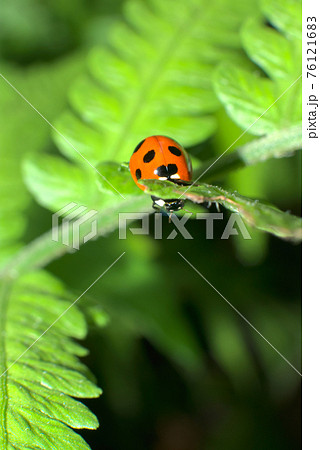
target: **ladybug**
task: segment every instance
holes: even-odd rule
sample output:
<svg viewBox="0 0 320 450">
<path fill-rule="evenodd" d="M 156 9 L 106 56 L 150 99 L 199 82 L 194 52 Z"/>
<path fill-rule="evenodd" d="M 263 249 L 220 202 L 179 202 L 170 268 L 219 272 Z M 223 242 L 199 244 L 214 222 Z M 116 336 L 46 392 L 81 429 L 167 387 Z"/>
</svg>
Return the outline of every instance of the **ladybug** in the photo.
<svg viewBox="0 0 320 450">
<path fill-rule="evenodd" d="M 176 141 L 168 137 L 159 135 L 148 137 L 140 142 L 134 150 L 129 163 L 130 172 L 134 181 L 140 189 L 145 190 L 146 186 L 142 185 L 138 180 L 146 180 L 150 179 L 167 180 L 180 185 L 190 181 L 192 177 L 192 168 L 190 159 L 188 154 L 182 146 Z M 152 196 L 154 210 L 163 208 L 170 213 L 180 210 L 184 207 L 184 201 L 180 199 L 162 199 L 158 197 Z"/>
</svg>

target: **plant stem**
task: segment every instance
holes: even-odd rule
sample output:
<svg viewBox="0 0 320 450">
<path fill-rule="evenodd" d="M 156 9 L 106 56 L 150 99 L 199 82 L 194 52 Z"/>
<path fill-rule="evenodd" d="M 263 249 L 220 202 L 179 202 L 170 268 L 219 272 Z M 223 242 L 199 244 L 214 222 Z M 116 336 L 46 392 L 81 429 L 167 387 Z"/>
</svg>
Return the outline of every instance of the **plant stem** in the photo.
<svg viewBox="0 0 320 450">
<path fill-rule="evenodd" d="M 67 253 L 73 253 L 77 251 L 70 246 L 52 240 L 52 229 L 39 237 L 27 245 L 19 252 L 8 263 L 0 272 L 0 278 L 11 279 L 15 279 L 25 273 L 45 266 L 54 260 Z M 107 234 L 115 230 L 118 226 L 119 219 L 118 214 L 122 212 L 139 212 L 144 211 L 150 213 L 151 209 L 151 203 L 148 196 L 141 196 L 139 197 L 134 197 L 116 207 L 100 211 L 97 220 L 97 234 L 94 239 Z M 82 223 L 80 230 L 79 242 L 83 242 L 83 238 L 91 231 L 92 221 Z M 72 242 L 73 234 L 73 228 L 71 225 L 68 229 L 68 242 Z M 61 236 L 62 227 L 60 225 L 58 235 Z"/>
</svg>

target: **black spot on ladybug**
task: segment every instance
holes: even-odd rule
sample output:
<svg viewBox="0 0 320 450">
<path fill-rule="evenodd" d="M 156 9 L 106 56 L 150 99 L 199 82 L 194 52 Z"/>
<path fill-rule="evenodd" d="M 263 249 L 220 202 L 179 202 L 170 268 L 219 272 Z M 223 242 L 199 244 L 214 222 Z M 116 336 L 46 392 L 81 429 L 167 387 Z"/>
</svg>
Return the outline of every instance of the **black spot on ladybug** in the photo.
<svg viewBox="0 0 320 450">
<path fill-rule="evenodd" d="M 136 173 L 136 178 L 139 180 L 141 177 L 141 170 L 140 169 L 136 169 L 135 175 Z"/>
<path fill-rule="evenodd" d="M 155 156 L 155 151 L 153 150 L 148 151 L 144 156 L 143 159 L 144 163 L 148 163 L 152 161 Z"/>
<path fill-rule="evenodd" d="M 164 165 L 162 165 L 160 166 L 153 172 L 161 178 L 164 177 L 168 178 L 168 170 L 166 166 Z"/>
<path fill-rule="evenodd" d="M 178 172 L 178 169 L 176 164 L 168 164 L 167 168 L 164 164 L 160 166 L 153 172 L 161 178 L 163 177 L 167 178 L 171 178 L 170 177 Z"/>
<path fill-rule="evenodd" d="M 169 151 L 174 155 L 176 156 L 180 156 L 181 154 L 181 150 L 178 148 L 174 146 L 168 146 Z"/>
<path fill-rule="evenodd" d="M 133 152 L 134 153 L 138 151 L 141 146 L 142 146 L 145 141 L 145 139 L 141 141 L 136 147 Z"/>
<path fill-rule="evenodd" d="M 168 164 L 168 175 L 169 177 L 177 173 L 178 171 L 177 165 L 175 164 Z"/>
</svg>

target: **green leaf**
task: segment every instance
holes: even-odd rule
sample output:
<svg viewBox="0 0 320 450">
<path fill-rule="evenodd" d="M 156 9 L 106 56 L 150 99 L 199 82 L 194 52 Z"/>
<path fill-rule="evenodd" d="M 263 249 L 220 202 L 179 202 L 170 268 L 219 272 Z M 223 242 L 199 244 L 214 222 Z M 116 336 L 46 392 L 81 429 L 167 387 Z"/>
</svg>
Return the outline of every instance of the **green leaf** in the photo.
<svg viewBox="0 0 320 450">
<path fill-rule="evenodd" d="M 243 61 L 243 56 L 237 50 L 239 46 L 238 32 L 241 24 L 256 0 L 250 0 L 244 5 L 234 5 L 231 12 L 223 0 L 214 2 L 189 0 L 177 0 L 174 5 L 170 0 L 143 2 L 139 0 L 131 0 L 125 3 L 125 15 L 128 22 L 120 21 L 110 26 L 107 33 L 108 47 L 93 49 L 89 58 L 90 75 L 81 75 L 70 92 L 70 102 L 76 114 L 68 112 L 61 116 L 56 125 L 63 135 L 93 164 L 108 160 L 123 162 L 128 160 L 137 143 L 148 135 L 161 134 L 172 136 L 187 147 L 207 139 L 214 131 L 215 123 L 213 114 L 218 107 L 218 101 L 211 87 L 212 64 L 228 58 Z M 82 163 L 81 158 L 61 136 L 55 135 L 55 139 L 62 152 L 67 156 Z"/>
<path fill-rule="evenodd" d="M 300 125 L 287 129 L 283 129 L 279 132 L 274 133 L 258 140 L 250 142 L 246 144 L 238 149 L 239 158 L 243 161 L 246 166 L 253 165 L 271 158 L 281 158 L 291 156 L 294 151 L 301 149 L 302 143 L 302 130 Z"/>
<path fill-rule="evenodd" d="M 111 185 L 113 186 L 123 194 L 127 197 L 131 195 L 138 196 L 143 195 L 143 191 L 139 190 L 130 175 L 129 177 L 128 164 L 119 164 L 115 162 L 103 162 L 96 167 L 109 183 L 106 182 L 103 178 L 98 176 L 96 177 L 98 185 L 102 192 L 106 192 L 109 193 L 112 189 Z"/>
<path fill-rule="evenodd" d="M 147 193 L 163 198 L 184 198 L 196 203 L 211 202 L 215 202 L 220 204 L 231 211 L 239 214 L 249 225 L 280 237 L 299 241 L 301 238 L 301 219 L 286 212 L 283 212 L 274 206 L 242 196 L 235 192 L 231 193 L 219 187 L 202 184 L 194 185 L 190 187 L 184 186 L 179 186 L 169 181 L 149 180 L 144 180 L 140 182 L 147 187 Z"/>
<path fill-rule="evenodd" d="M 86 324 L 82 314 L 76 305 L 72 305 L 73 298 L 54 277 L 45 272 L 32 272 L 13 282 L 6 278 L 1 279 L 0 311 L 1 321 L 0 348 L 1 352 L 0 365 L 1 378 L 0 385 L 1 426 L 0 437 L 8 448 L 75 449 L 89 449 L 85 441 L 69 428 L 97 428 L 98 421 L 88 408 L 74 398 L 90 398 L 99 396 L 101 392 L 92 381 L 92 376 L 86 367 L 77 359 L 88 352 L 72 338 L 83 339 L 86 334 Z"/>
<path fill-rule="evenodd" d="M 251 18 L 242 26 L 241 34 L 243 45 L 246 51 L 252 60 L 265 71 L 266 75 L 274 81 L 283 80 L 287 83 L 292 78 L 292 74 L 300 75 L 301 69 L 297 63 L 296 56 L 295 45 L 274 29 L 265 26 L 265 24 L 255 18 Z"/>
<path fill-rule="evenodd" d="M 256 139 L 242 146 L 231 152 L 224 155 L 219 159 L 216 157 L 209 160 L 197 168 L 194 172 L 194 179 L 198 180 L 201 176 L 201 180 L 207 182 L 213 182 L 221 175 L 236 169 L 254 165 L 268 160 L 272 158 L 283 158 L 292 156 L 294 152 L 302 149 L 302 127 L 299 125 L 293 127 L 272 133 L 267 136 Z"/>
<path fill-rule="evenodd" d="M 281 17 L 277 22 L 284 26 L 278 26 L 284 34 L 266 26 L 259 16 L 250 18 L 243 26 L 241 32 L 241 39 L 245 50 L 250 58 L 254 62 L 267 74 L 268 78 L 258 71 L 249 71 L 232 63 L 223 63 L 216 70 L 214 76 L 214 84 L 217 95 L 224 106 L 228 114 L 237 125 L 254 135 L 263 135 L 294 126 L 301 123 L 302 96 L 301 89 L 301 65 L 296 63 L 301 60 L 301 34 L 299 40 L 290 38 L 296 33 L 288 34 L 288 29 L 291 25 L 290 15 L 295 11 L 297 21 L 301 20 L 301 10 L 295 8 L 286 10 L 281 6 Z M 275 19 L 275 14 L 271 10 L 269 3 L 263 2 L 263 11 L 272 23 Z M 287 1 L 292 5 L 298 2 Z M 293 20 L 292 26 L 294 30 L 295 25 Z"/>
<path fill-rule="evenodd" d="M 21 161 L 23 156 L 30 152 L 37 152 L 49 143 L 50 135 L 50 127 L 13 89 L 4 79 L 0 77 L 0 122 L 6 125 L 1 128 L 0 141 L 0 201 L 1 205 L 0 224 L 1 237 L 0 250 L 0 267 L 20 248 L 19 242 L 25 230 L 26 222 L 24 211 L 28 205 L 31 197 L 23 183 L 21 172 Z M 66 96 L 64 88 L 68 86 L 82 65 L 82 60 L 76 55 L 64 60 L 22 69 L 6 65 L 2 66 L 2 73 L 14 87 L 19 90 L 50 122 L 62 110 L 66 102 Z"/>
<path fill-rule="evenodd" d="M 95 175 L 95 171 L 89 166 L 78 166 L 56 156 L 46 155 L 45 154 L 30 157 L 24 161 L 23 168 L 24 179 L 27 186 L 39 204 L 53 211 L 56 211 L 71 202 L 72 202 L 92 208 L 100 207 L 103 201 L 103 196 L 96 190 Z"/>
<path fill-rule="evenodd" d="M 302 5 L 301 0 L 284 0 L 280 2 L 276 0 L 260 0 L 261 8 L 265 15 L 276 28 L 283 32 L 285 36 L 289 39 L 294 40 L 301 42 L 302 23 Z"/>
<path fill-rule="evenodd" d="M 233 63 L 227 62 L 218 67 L 215 73 L 214 84 L 220 100 L 225 106 L 228 113 L 237 125 L 244 129 L 248 129 L 249 134 L 262 135 L 270 133 L 281 127 L 281 119 L 277 107 L 273 107 L 261 117 L 260 117 L 274 102 L 276 98 L 273 89 L 273 85 L 271 81 L 256 73 L 252 73 L 239 67 Z"/>
</svg>

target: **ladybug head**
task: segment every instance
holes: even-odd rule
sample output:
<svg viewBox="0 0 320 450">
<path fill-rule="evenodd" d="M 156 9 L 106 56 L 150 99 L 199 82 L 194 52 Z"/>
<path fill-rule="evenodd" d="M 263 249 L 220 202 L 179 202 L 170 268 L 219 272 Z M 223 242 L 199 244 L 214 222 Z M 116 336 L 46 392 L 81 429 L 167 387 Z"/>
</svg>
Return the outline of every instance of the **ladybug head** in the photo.
<svg viewBox="0 0 320 450">
<path fill-rule="evenodd" d="M 167 212 L 170 213 L 183 209 L 184 205 L 184 200 L 178 199 L 163 199 L 153 196 L 151 196 L 151 197 L 153 201 L 153 205 L 152 205 L 154 209 L 159 210 L 163 209 Z"/>
</svg>

